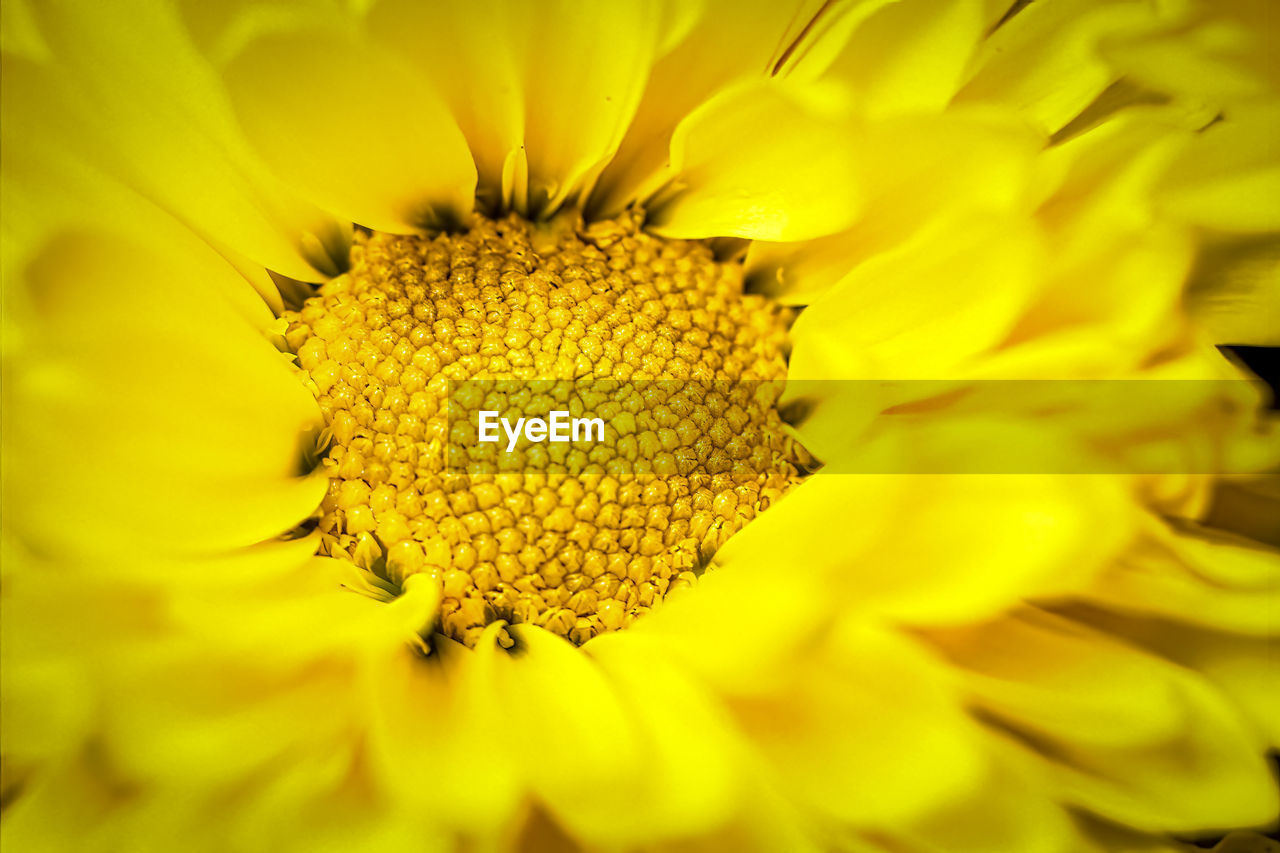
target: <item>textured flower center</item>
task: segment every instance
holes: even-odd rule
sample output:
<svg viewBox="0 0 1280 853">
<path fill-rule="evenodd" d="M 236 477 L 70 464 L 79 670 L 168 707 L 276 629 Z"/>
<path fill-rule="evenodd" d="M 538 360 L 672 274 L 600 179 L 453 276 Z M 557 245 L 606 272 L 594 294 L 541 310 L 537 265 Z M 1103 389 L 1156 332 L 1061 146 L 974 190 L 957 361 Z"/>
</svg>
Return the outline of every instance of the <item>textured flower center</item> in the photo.
<svg viewBox="0 0 1280 853">
<path fill-rule="evenodd" d="M 786 311 L 759 296 L 743 294 L 741 266 L 717 262 L 707 244 L 647 236 L 632 216 L 583 228 L 576 218 L 535 226 L 515 216 L 499 221 L 476 217 L 466 234 L 433 237 L 357 234 L 349 272 L 325 284 L 289 321 L 286 338 L 328 423 L 332 439 L 325 462 L 333 478 L 322 508 L 323 552 L 355 561 L 395 585 L 411 574 L 429 573 L 442 583 L 441 631 L 469 645 L 495 620 L 533 623 L 578 642 L 627 625 L 677 588 L 694 583 L 718 547 L 793 484 L 808 457 L 786 431 L 774 406 L 785 374 Z M 626 426 L 575 459 L 572 448 L 532 455 L 520 470 L 469 474 L 445 466 L 451 381 L 617 380 Z"/>
</svg>

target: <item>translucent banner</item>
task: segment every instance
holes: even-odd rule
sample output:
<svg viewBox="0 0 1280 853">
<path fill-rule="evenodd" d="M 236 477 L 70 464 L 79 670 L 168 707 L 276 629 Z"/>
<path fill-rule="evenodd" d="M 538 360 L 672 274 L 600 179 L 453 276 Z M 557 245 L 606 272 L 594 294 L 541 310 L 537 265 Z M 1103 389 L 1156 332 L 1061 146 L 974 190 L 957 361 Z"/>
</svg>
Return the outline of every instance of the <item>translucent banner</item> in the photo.
<svg viewBox="0 0 1280 853">
<path fill-rule="evenodd" d="M 728 476 L 748 479 L 771 473 L 908 473 L 1221 474 L 1250 472 L 1276 465 L 1280 444 L 1261 418 L 1266 404 L 1264 386 L 1243 380 L 989 381 L 845 381 L 503 380 L 450 381 L 441 449 L 448 472 L 469 474 L 536 473 L 583 475 Z"/>
</svg>

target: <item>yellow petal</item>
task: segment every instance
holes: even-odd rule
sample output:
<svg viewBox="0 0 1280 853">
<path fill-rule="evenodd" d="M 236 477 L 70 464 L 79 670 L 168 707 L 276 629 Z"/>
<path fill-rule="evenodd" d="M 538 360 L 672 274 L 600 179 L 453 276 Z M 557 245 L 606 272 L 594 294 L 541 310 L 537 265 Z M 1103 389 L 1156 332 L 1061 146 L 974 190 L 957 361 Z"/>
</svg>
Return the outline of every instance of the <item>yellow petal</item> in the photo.
<svg viewBox="0 0 1280 853">
<path fill-rule="evenodd" d="M 78 853 L 85 850 L 105 851 L 120 846 L 128 835 L 113 821 L 122 800 L 109 786 L 79 765 L 62 765 L 28 782 L 21 795 L 6 811 L 6 819 L 0 826 L 0 843 L 11 849 L 38 850 L 54 853 Z"/>
<path fill-rule="evenodd" d="M 0 9 L 0 46 L 5 54 L 39 62 L 49 59 L 49 48 L 40 33 L 39 25 L 30 0 L 13 0 Z"/>
<path fill-rule="evenodd" d="M 890 4 L 869 17 L 854 33 L 823 77 L 838 80 L 851 89 L 858 111 L 874 121 L 892 115 L 943 110 L 963 83 L 969 60 L 980 44 L 987 20 L 981 5 L 970 0 L 905 0 Z"/>
<path fill-rule="evenodd" d="M 1273 662 L 1275 623 L 1262 634 L 1246 635 L 1230 629 L 1224 630 L 1202 626 L 1212 620 L 1201 618 L 1197 624 L 1177 618 L 1161 618 L 1112 607 L 1102 609 L 1089 605 L 1084 618 L 1113 634 L 1200 674 L 1213 683 L 1234 705 L 1243 722 L 1248 724 L 1257 740 L 1274 748 L 1280 743 L 1280 722 L 1273 710 L 1280 702 L 1280 682 L 1275 678 Z"/>
<path fill-rule="evenodd" d="M 297 192 L 336 215 L 377 230 L 399 232 L 457 222 L 471 209 L 476 171 L 465 140 L 447 110 L 411 68 L 397 64 L 391 57 L 337 36 L 311 33 L 260 38 L 229 63 L 223 74 L 235 109 L 249 137 L 264 157 Z M 332 114 L 329 105 L 342 105 Z"/>
<path fill-rule="evenodd" d="M 973 674 L 968 682 L 981 707 L 1028 739 L 1034 753 L 1049 766 L 1060 797 L 1104 817 L 1150 831 L 1188 832 L 1226 826 L 1251 826 L 1271 819 L 1276 806 L 1274 787 L 1263 746 L 1219 693 L 1197 675 L 1059 617 L 1036 612 L 975 628 L 971 633 L 936 637 L 937 645 Z"/>
<path fill-rule="evenodd" d="M 671 143 L 671 164 L 676 176 L 655 204 L 651 218 L 652 230 L 665 236 L 689 238 L 728 236 L 770 240 L 806 240 L 850 226 L 862 206 L 859 163 L 849 144 L 851 132 L 840 93 L 832 87 L 790 85 L 777 81 L 735 86 L 718 94 L 688 116 L 675 131 Z"/>
<path fill-rule="evenodd" d="M 1035 351 L 1074 348 L 1081 365 L 1111 362 L 1099 376 L 1117 376 L 1150 362 L 1155 354 L 1168 350 L 1181 335 L 1182 295 L 1194 250 L 1191 233 L 1183 226 L 1153 216 L 1152 189 L 1186 141 L 1186 133 L 1164 125 L 1135 119 L 1114 121 L 1054 149 L 1046 157 L 1062 159 L 1065 174 L 1040 216 L 1053 250 L 1042 273 L 1047 287 L 1006 343 L 1006 357 L 1011 362 L 1030 357 Z M 1044 363 L 1036 375 L 1070 377 Z M 1083 280 L 1092 283 L 1086 299 L 1079 286 Z"/>
<path fill-rule="evenodd" d="M 245 320 L 265 329 L 274 319 L 273 311 L 284 307 L 278 290 L 264 268 L 221 246 L 213 248 L 239 271 L 243 279 L 226 276 L 207 242 L 195 231 L 111 174 L 108 165 L 88 162 L 65 136 L 47 137 L 40 133 L 29 135 L 13 132 L 16 126 L 6 121 L 3 126 L 3 174 L 0 178 L 0 192 L 8 215 L 3 236 L 3 274 L 7 280 L 17 280 L 37 255 L 51 242 L 68 232 L 103 228 L 139 240 L 146 240 L 151 248 L 188 264 L 187 275 L 200 275 L 219 286 Z M 6 86 L 21 89 L 29 67 L 6 66 Z M 212 266 L 217 270 L 206 277 L 204 267 Z"/>
<path fill-rule="evenodd" d="M 3 692 L 2 706 L 5 724 L 0 741 L 8 760 L 20 765 L 27 761 L 61 763 L 73 756 L 93 730 L 93 701 L 82 687 L 87 676 L 85 663 L 67 659 L 51 660 L 25 638 L 21 629 L 9 626 L 17 619 L 25 591 L 19 585 L 8 581 L 3 613 L 6 624 L 3 633 L 5 645 L 3 672 L 0 676 Z"/>
<path fill-rule="evenodd" d="M 987 853 L 994 850 L 1016 850 L 1022 853 L 1080 853 L 1086 846 L 1069 813 L 1063 806 L 1039 795 L 1046 783 L 1043 772 L 1023 755 L 1015 744 L 996 732 L 987 732 L 982 739 L 987 753 L 982 776 L 978 784 L 919 819 L 893 829 L 893 835 L 906 838 L 912 847 L 956 853 Z"/>
<path fill-rule="evenodd" d="M 318 29 L 343 30 L 358 25 L 360 3 L 343 0 L 291 0 L 287 3 L 272 3 L 259 0 L 223 0 L 215 5 L 196 0 L 174 0 L 193 45 L 217 68 L 221 69 L 254 41 L 269 35 L 280 35 Z"/>
<path fill-rule="evenodd" d="M 280 851 L 284 853 L 305 853 L 317 850 L 338 850 L 368 853 L 422 851 L 426 853 L 442 853 L 455 847 L 439 825 L 433 825 L 406 811 L 388 808 L 371 792 L 362 747 L 350 736 L 321 744 L 306 753 L 272 767 L 270 772 L 260 776 L 239 809 L 207 811 L 196 819 L 213 820 L 218 829 L 211 834 L 224 845 L 255 851 Z M 149 835 L 150 822 L 140 822 L 143 836 Z"/>
<path fill-rule="evenodd" d="M 1277 844 L 1272 837 L 1249 831 L 1236 831 L 1229 834 L 1213 848 L 1214 853 L 1276 853 Z"/>
<path fill-rule="evenodd" d="M 784 562 L 766 558 L 778 555 L 776 550 L 759 561 L 737 561 L 731 571 L 709 571 L 700 578 L 696 592 L 670 594 L 660 607 L 627 629 L 628 633 L 641 633 L 663 648 L 665 653 L 723 693 L 751 694 L 780 689 L 779 685 L 788 678 L 789 661 L 803 654 L 821 630 L 833 603 L 825 589 L 801 572 L 778 572 L 778 565 L 805 565 L 789 552 Z M 811 541 L 818 524 L 793 527 L 794 542 Z"/>
<path fill-rule="evenodd" d="M 229 653 L 255 654 L 258 667 L 285 667 L 305 663 L 328 653 L 335 656 L 362 655 L 376 658 L 398 652 L 413 641 L 435 621 L 440 601 L 439 587 L 428 582 L 405 583 L 402 593 L 388 603 L 361 595 L 342 585 L 343 572 L 351 567 L 343 561 L 316 557 L 297 567 L 291 576 L 270 579 L 250 587 L 225 591 L 196 590 L 193 595 L 174 590 L 169 593 L 172 618 L 194 642 Z M 238 617 L 233 625 L 226 624 L 225 613 L 235 609 Z"/>
<path fill-rule="evenodd" d="M 1106 45 L 1105 54 L 1126 76 L 1184 99 L 1196 99 L 1235 112 L 1241 103 L 1254 102 L 1280 91 L 1280 74 L 1274 61 L 1274 46 L 1278 31 L 1273 6 L 1265 0 L 1203 0 L 1196 2 L 1172 5 L 1168 25 L 1143 37 Z"/>
<path fill-rule="evenodd" d="M 1243 633 L 1265 635 L 1280 626 L 1280 552 L 1222 538 L 1215 540 L 1169 531 L 1154 531 L 1150 538 L 1102 577 L 1087 599 L 1123 612 L 1153 615 L 1182 622 Z"/>
<path fill-rule="evenodd" d="M 1033 164 L 1045 141 L 1019 121 L 982 111 L 954 110 L 944 115 L 890 118 L 863 128 L 851 142 L 864 168 L 866 206 L 852 229 L 800 243 L 752 243 L 747 258 L 748 273 L 759 288 L 789 304 L 807 304 L 866 260 L 895 247 L 941 218 L 960 216 L 967 217 L 1003 212 L 1027 215 L 1033 203 Z"/>
<path fill-rule="evenodd" d="M 214 73 L 189 40 L 173 5 L 132 1 L 110 7 L 79 3 L 33 3 L 41 35 L 51 50 L 50 64 L 16 80 L 6 66 L 5 125 L 20 127 L 32 138 L 54 140 L 151 198 L 215 244 L 230 247 L 260 264 L 300 280 L 317 280 L 317 274 L 302 248 L 304 234 L 328 238 L 336 223 L 285 190 L 247 146 Z"/>
<path fill-rule="evenodd" d="M 495 206 L 528 200 L 517 208 L 529 214 L 549 213 L 590 186 L 616 148 L 637 106 L 659 37 L 658 18 L 644 2 L 581 3 L 570 0 L 534 6 L 513 0 L 438 3 L 428 6 L 406 0 L 383 0 L 371 11 L 370 26 L 378 39 L 416 64 L 448 104 L 471 147 L 479 173 L 480 197 Z M 511 181 L 504 167 L 517 150 L 528 160 L 527 180 Z"/>
<path fill-rule="evenodd" d="M 303 470 L 303 455 L 319 423 L 314 401 L 291 374 L 280 354 L 226 302 L 216 278 L 220 267 L 196 253 L 185 266 L 131 241 L 85 233 L 55 241 L 31 264 L 6 313 L 22 336 L 10 338 L 6 408 L 19 414 L 6 424 L 6 501 L 14 506 L 5 523 L 51 554 L 92 554 L 114 549 L 190 555 L 248 546 L 294 527 L 316 507 L 326 487 L 326 477 Z M 220 274 L 239 282 L 237 274 L 223 265 Z M 130 286 L 117 286 L 123 274 Z"/>
<path fill-rule="evenodd" d="M 511 627 L 521 649 L 514 656 L 493 643 L 481 644 L 476 651 L 494 702 L 513 710 L 517 718 L 500 734 L 508 761 L 518 761 L 532 792 L 570 833 L 588 843 L 605 843 L 611 838 L 618 810 L 628 807 L 618 799 L 628 780 L 641 771 L 644 759 L 633 718 L 597 665 L 562 638 L 530 624 Z"/>
<path fill-rule="evenodd" d="M 731 704 L 742 728 L 750 733 L 791 797 L 831 819 L 878 828 L 890 827 L 936 807 L 973 784 L 981 769 L 973 725 L 961 708 L 936 662 L 899 636 L 850 620 L 833 623 L 824 641 L 790 666 L 790 676 L 777 692 L 736 699 Z"/>
<path fill-rule="evenodd" d="M 973 77 L 958 94 L 958 102 L 998 104 L 1015 109 L 1047 134 L 1055 132 L 1068 123 L 1121 75 L 1103 59 L 1099 48 L 1104 41 L 1154 23 L 1149 5 L 1141 2 L 1117 2 L 1100 5 L 1092 0 L 1056 0 L 1024 4 L 985 41 L 975 59 Z"/>
<path fill-rule="evenodd" d="M 1188 288 L 1188 308 L 1217 344 L 1280 346 L 1280 237 L 1266 236 L 1223 242 L 1203 248 Z"/>
<path fill-rule="evenodd" d="M 1171 166 L 1159 198 L 1169 213 L 1191 223 L 1223 231 L 1259 232 L 1280 231 L 1280 105 L 1239 115 L 1228 115 L 1193 138 L 1181 157 Z"/>
<path fill-rule="evenodd" d="M 476 654 L 467 649 L 442 648 L 451 642 L 437 636 L 435 653 L 426 658 L 406 648 L 377 662 L 372 674 L 366 712 L 369 716 L 370 760 L 394 801 L 406 804 L 413 812 L 477 838 L 499 836 L 508 829 L 495 820 L 495 815 L 512 814 L 523 794 L 521 770 L 506 752 L 504 709 L 495 703 L 480 680 Z M 424 773 L 427 767 L 439 772 Z"/>
<path fill-rule="evenodd" d="M 1130 533 L 1133 522 L 1120 486 L 1105 477 L 868 475 L 819 472 L 729 541 L 715 559 L 730 572 L 760 572 L 767 566 L 791 565 L 836 598 L 840 606 L 865 610 L 915 624 L 949 624 L 995 614 L 1028 596 L 1059 594 L 1089 580 L 1114 555 Z M 848 531 L 836 539 L 828 534 L 833 528 Z"/>
<path fill-rule="evenodd" d="M 823 372 L 821 367 L 809 365 L 808 349 L 815 338 L 865 361 L 870 372 L 856 378 L 930 379 L 955 375 L 956 368 L 1006 337 L 1041 285 L 1036 275 L 1043 261 L 1042 237 L 1033 226 L 1019 218 L 990 216 L 957 217 L 938 221 L 909 241 L 858 266 L 799 317 L 792 331 L 794 346 L 791 375 L 800 378 L 855 378 L 847 374 Z M 970 297 L 980 291 L 983 299 Z"/>
<path fill-rule="evenodd" d="M 595 216 L 612 216 L 632 201 L 647 198 L 669 177 L 668 160 L 671 135 L 682 119 L 717 91 L 745 80 L 765 78 L 786 45 L 793 41 L 822 4 L 813 0 L 747 0 L 709 0 L 703 4 L 677 3 L 673 7 L 692 17 L 678 33 L 674 44 L 655 62 L 636 113 L 623 141 L 601 177 L 588 207 Z"/>
<path fill-rule="evenodd" d="M 1172 659 L 1205 675 L 1231 699 L 1250 722 L 1261 739 L 1272 748 L 1280 748 L 1280 722 L 1273 711 L 1280 703 L 1280 683 L 1275 677 L 1273 660 L 1275 637 L 1247 637 L 1212 631 L 1188 631 L 1180 626 L 1171 628 L 1167 625 L 1157 630 L 1156 644 Z"/>
<path fill-rule="evenodd" d="M 1280 475 L 1272 473 L 1253 477 L 1218 481 L 1212 497 L 1212 502 L 1205 516 L 1205 524 L 1226 533 L 1246 538 L 1274 548 L 1280 548 Z"/>
<path fill-rule="evenodd" d="M 154 653 L 151 660 L 112 662 L 114 682 L 103 698 L 109 710 L 99 724 L 101 736 L 108 741 L 112 763 L 126 776 L 160 786 L 185 786 L 194 791 L 247 778 L 293 751 L 316 749 L 317 742 L 340 735 L 351 716 L 341 693 L 342 672 L 335 668 L 325 677 L 304 677 L 257 671 L 202 647 L 194 650 L 169 645 L 165 652 Z M 319 706 L 328 709 L 324 716 L 314 713 Z"/>
<path fill-rule="evenodd" d="M 1274 749 L 1280 745 L 1280 722 L 1273 711 L 1280 702 L 1280 684 L 1275 677 L 1273 660 L 1275 640 L 1273 636 L 1258 637 L 1190 627 L 1184 624 L 1139 618 L 1119 620 L 1108 624 L 1108 628 L 1149 648 L 1169 659 L 1200 673 L 1215 684 L 1230 699 L 1261 742 Z"/>
<path fill-rule="evenodd" d="M 619 798 L 646 804 L 644 810 L 619 809 L 614 816 L 615 840 L 638 845 L 668 837 L 695 836 L 716 828 L 731 820 L 744 788 L 737 756 L 744 745 L 734 737 L 732 720 L 707 687 L 683 671 L 663 654 L 663 647 L 641 635 L 623 632 L 599 636 L 583 649 L 600 666 L 637 723 L 644 762 L 637 775 L 623 783 Z M 678 727 L 669 724 L 674 717 L 682 721 Z"/>
</svg>

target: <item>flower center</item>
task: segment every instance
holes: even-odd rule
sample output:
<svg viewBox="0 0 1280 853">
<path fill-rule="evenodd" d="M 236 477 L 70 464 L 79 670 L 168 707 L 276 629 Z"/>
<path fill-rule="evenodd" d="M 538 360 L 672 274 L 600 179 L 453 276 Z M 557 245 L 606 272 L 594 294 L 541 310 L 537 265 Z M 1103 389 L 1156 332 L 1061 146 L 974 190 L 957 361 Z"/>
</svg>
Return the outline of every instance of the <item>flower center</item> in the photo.
<svg viewBox="0 0 1280 853">
<path fill-rule="evenodd" d="M 717 262 L 706 243 L 656 238 L 641 231 L 634 215 L 585 227 L 575 218 L 537 226 L 515 216 L 499 221 L 476 217 L 467 233 L 430 237 L 358 233 L 347 273 L 327 283 L 296 312 L 288 312 L 286 339 L 327 422 L 332 441 L 325 462 L 333 479 L 321 509 L 322 553 L 350 559 L 396 585 L 412 574 L 429 573 L 442 583 L 441 631 L 471 646 L 492 621 L 530 622 L 581 643 L 602 632 L 623 628 L 679 587 L 691 585 L 719 547 L 795 482 L 808 456 L 787 433 L 775 406 L 785 372 L 786 311 L 762 297 L 743 293 L 741 265 Z M 522 381 L 541 379 L 703 385 L 703 392 L 690 395 L 634 393 L 628 435 L 597 446 L 577 466 L 552 453 L 539 456 L 542 468 L 468 474 L 446 466 L 450 382 L 487 379 Z"/>
</svg>

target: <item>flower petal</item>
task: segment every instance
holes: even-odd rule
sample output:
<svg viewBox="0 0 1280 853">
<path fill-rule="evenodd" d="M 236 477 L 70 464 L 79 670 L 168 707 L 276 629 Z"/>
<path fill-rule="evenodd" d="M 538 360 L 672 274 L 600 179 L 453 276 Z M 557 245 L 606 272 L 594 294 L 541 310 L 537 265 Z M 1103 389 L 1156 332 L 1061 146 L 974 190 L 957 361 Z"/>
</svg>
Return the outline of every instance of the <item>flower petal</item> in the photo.
<svg viewBox="0 0 1280 853">
<path fill-rule="evenodd" d="M 887 828 L 934 808 L 971 786 L 980 772 L 981 762 L 972 725 L 951 692 L 943 670 L 917 647 L 897 635 L 850 620 L 837 621 L 822 644 L 791 665 L 790 676 L 778 691 L 736 699 L 731 704 L 742 728 L 750 733 L 791 797 L 825 817 L 870 828 Z"/>
<path fill-rule="evenodd" d="M 1045 141 L 1020 122 L 987 112 L 954 110 L 945 115 L 890 118 L 865 127 L 851 143 L 864 167 L 866 206 L 851 229 L 801 243 L 752 243 L 746 263 L 754 284 L 788 304 L 809 304 L 861 263 L 898 246 L 940 219 L 1005 213 L 1027 216 L 1033 204 L 1034 161 Z"/>
<path fill-rule="evenodd" d="M 22 331 L 7 356 L 6 406 L 23 413 L 6 428 L 6 502 L 15 508 L 5 521 L 46 554 L 90 554 L 113 548 L 135 553 L 142 542 L 154 553 L 199 554 L 252 545 L 294 527 L 318 505 L 327 480 L 302 468 L 308 430 L 318 430 L 319 411 L 278 352 L 219 295 L 218 272 L 243 286 L 238 275 L 215 258 L 192 254 L 186 267 L 131 241 L 85 232 L 55 240 L 29 267 L 6 312 Z M 130 287 L 117 287 L 121 275 L 127 275 Z"/>
<path fill-rule="evenodd" d="M 1201 677 L 1072 622 L 1040 612 L 1027 612 L 960 633 L 936 636 L 935 644 L 971 673 L 968 682 L 982 708 L 1025 737 L 1030 751 L 1051 767 L 1061 797 L 1099 815 L 1135 828 L 1161 832 L 1194 831 L 1217 827 L 1257 825 L 1274 818 L 1277 801 L 1263 743 L 1246 728 L 1219 693 Z"/>
<path fill-rule="evenodd" d="M 1264 635 L 1280 629 L 1280 551 L 1248 546 L 1242 541 L 1203 538 L 1170 530 L 1155 532 L 1104 575 L 1087 595 L 1089 601 L 1122 612 L 1151 615 L 1195 625 L 1247 634 Z"/>
<path fill-rule="evenodd" d="M 1235 113 L 1243 105 L 1252 105 L 1280 92 L 1280 73 L 1274 61 L 1274 47 L 1278 32 L 1273 6 L 1265 0 L 1199 0 L 1195 2 L 1172 5 L 1167 25 L 1147 35 L 1104 46 L 1107 57 L 1130 78 L 1185 99 L 1207 102 L 1218 108 L 1227 106 Z"/>
<path fill-rule="evenodd" d="M 1280 231 L 1280 126 L 1280 104 L 1267 109 L 1226 117 L 1192 138 L 1182 156 L 1171 165 L 1159 197 L 1168 213 L 1185 221 L 1213 229 L 1250 233 Z"/>
<path fill-rule="evenodd" d="M 1203 248 L 1188 289 L 1188 308 L 1217 344 L 1272 346 L 1280 345 L 1280 237 L 1265 235 L 1259 238 L 1225 241 Z"/>
<path fill-rule="evenodd" d="M 275 180 L 246 144 L 213 72 L 191 43 L 173 6 L 162 3 L 132 2 L 110 6 L 55 1 L 31 5 L 51 54 L 47 65 L 14 80 L 11 67 L 6 67 L 5 124 L 23 128 L 26 138 L 57 141 L 149 197 L 218 246 L 228 246 L 257 263 L 303 281 L 319 278 L 302 243 L 308 233 L 324 242 L 337 232 L 336 223 L 288 192 Z"/>
<path fill-rule="evenodd" d="M 596 664 L 562 638 L 530 624 L 511 627 L 521 650 L 513 656 L 493 643 L 483 644 L 476 650 L 493 700 L 512 714 L 502 737 L 508 761 L 518 761 L 532 792 L 561 824 L 576 837 L 600 844 L 610 839 L 620 804 L 617 793 L 643 768 L 643 755 L 632 716 Z"/>
<path fill-rule="evenodd" d="M 861 171 L 850 141 L 852 128 L 844 113 L 843 97 L 836 88 L 768 82 L 740 85 L 720 93 L 693 112 L 677 128 L 671 140 L 671 165 L 677 177 L 653 204 L 651 228 L 664 236 L 690 238 L 729 236 L 770 240 L 801 240 L 832 233 L 850 225 L 862 207 Z"/>
<path fill-rule="evenodd" d="M 821 4 L 815 0 L 745 0 L 709 0 L 703 4 L 677 3 L 672 5 L 692 18 L 677 34 L 674 44 L 655 62 L 636 113 L 626 135 L 601 177 L 588 207 L 595 216 L 614 216 L 630 202 L 647 198 L 671 176 L 668 164 L 671 135 L 684 117 L 718 91 L 745 80 L 764 78 L 787 44 L 797 38 L 805 23 L 813 18 Z"/>
<path fill-rule="evenodd" d="M 1016 850 L 1020 853 L 1079 853 L 1086 847 L 1066 808 L 1039 795 L 1046 783 L 1043 771 L 1021 753 L 1020 748 L 998 733 L 992 732 L 982 737 L 987 753 L 983 776 L 973 788 L 942 804 L 939 809 L 894 829 L 892 834 L 907 838 L 913 849 L 945 851 L 949 853 L 987 853 L 994 850 Z"/>
<path fill-rule="evenodd" d="M 966 0 L 901 0 L 876 11 L 855 31 L 823 76 L 827 79 L 838 80 L 851 89 L 858 113 L 873 121 L 894 115 L 943 111 L 963 83 L 969 62 L 981 43 L 987 20 L 982 4 Z"/>
<path fill-rule="evenodd" d="M 790 376 L 798 378 L 858 378 L 931 379 L 956 375 L 957 367 L 1002 341 L 1037 295 L 1038 273 L 1044 257 L 1043 237 L 1034 226 L 1019 218 L 960 214 L 937 221 L 911 240 L 860 265 L 824 294 L 797 320 L 792 332 L 794 347 Z M 857 376 L 828 372 L 810 360 L 808 349 L 816 339 L 822 348 L 854 353 L 870 372 Z M 980 291 L 982 299 L 971 298 Z"/>
<path fill-rule="evenodd" d="M 1095 0 L 1052 0 L 1021 5 L 1016 14 L 997 28 L 985 42 L 975 59 L 973 76 L 957 96 L 958 102 L 998 104 L 1013 108 L 1049 135 L 1063 127 L 1121 75 L 1101 55 L 1100 47 L 1107 39 L 1152 27 L 1155 22 L 1149 4 L 1127 0 L 1099 5 Z"/>
<path fill-rule="evenodd" d="M 494 820 L 494 815 L 513 814 L 523 793 L 521 770 L 505 751 L 503 708 L 493 703 L 482 678 L 476 654 L 467 649 L 446 647 L 452 642 L 436 637 L 436 654 L 425 659 L 405 646 L 401 652 L 379 660 L 372 674 L 366 712 L 369 716 L 370 760 L 392 799 L 431 821 L 477 838 L 499 837 L 511 829 Z M 427 767 L 441 772 L 426 774 Z"/>
<path fill-rule="evenodd" d="M 892 476 L 818 473 L 732 538 L 717 554 L 716 562 L 731 572 L 762 571 L 765 566 L 793 565 L 848 607 L 913 624 L 950 624 L 996 614 L 1025 597 L 1059 594 L 1089 580 L 1124 543 L 1133 523 L 1121 488 L 1110 478 L 1030 475 Z M 849 531 L 834 540 L 828 533 L 835 528 Z"/>
<path fill-rule="evenodd" d="M 618 145 L 638 103 L 660 33 L 648 4 L 639 0 L 589 4 L 568 0 L 534 6 L 514 0 L 422 4 L 407 0 L 381 0 L 370 13 L 370 27 L 377 38 L 417 65 L 450 107 L 470 145 L 479 172 L 480 198 L 494 206 L 515 205 L 522 213 L 547 214 L 589 187 Z M 512 180 L 518 173 L 506 169 L 510 157 L 518 150 L 527 160 L 527 179 Z"/>
<path fill-rule="evenodd" d="M 330 212 L 376 230 L 399 232 L 457 222 L 471 209 L 475 186 L 475 170 L 466 142 L 446 109 L 408 67 L 398 66 L 391 57 L 335 35 L 310 33 L 259 38 L 229 63 L 223 73 L 235 108 L 247 134 L 267 161 L 301 194 Z M 329 113 L 329 104 L 341 104 L 340 112 Z"/>
<path fill-rule="evenodd" d="M 737 757 L 743 745 L 734 739 L 732 719 L 709 690 L 663 655 L 661 646 L 640 635 L 621 632 L 599 636 L 583 648 L 586 654 L 598 664 L 637 723 L 645 760 L 640 772 L 619 790 L 620 800 L 645 803 L 644 810 L 619 809 L 614 816 L 616 841 L 626 838 L 637 844 L 669 837 L 696 836 L 723 826 L 740 806 L 743 785 Z M 679 726 L 669 725 L 673 718 L 681 721 Z"/>
</svg>

